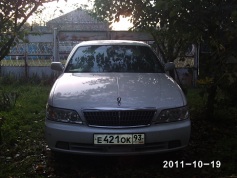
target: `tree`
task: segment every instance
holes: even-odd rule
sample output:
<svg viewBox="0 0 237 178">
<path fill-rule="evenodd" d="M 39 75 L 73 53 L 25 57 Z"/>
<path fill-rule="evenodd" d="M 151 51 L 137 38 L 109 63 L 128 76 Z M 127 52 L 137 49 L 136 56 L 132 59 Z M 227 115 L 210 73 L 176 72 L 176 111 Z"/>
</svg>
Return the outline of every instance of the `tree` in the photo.
<svg viewBox="0 0 237 178">
<path fill-rule="evenodd" d="M 236 43 L 237 35 L 236 28 L 237 30 L 237 2 L 233 0 L 213 0 L 209 1 L 195 1 L 195 5 L 191 8 L 187 7 L 191 16 L 195 21 L 191 21 L 191 19 L 187 22 L 191 25 L 198 23 L 197 31 L 200 37 L 199 42 L 207 43 L 210 49 L 210 53 L 209 57 L 206 61 L 207 71 L 203 77 L 207 77 L 211 79 L 207 84 L 206 91 L 208 96 L 207 97 L 206 111 L 208 118 L 213 118 L 216 106 L 221 105 L 221 108 L 223 108 L 223 104 L 227 107 L 234 105 L 233 99 L 237 99 L 234 87 L 237 83 L 237 79 L 236 68 L 233 66 L 237 64 L 236 63 L 232 66 L 230 66 L 230 60 L 237 58 L 237 53 L 236 51 L 237 47 Z M 218 92 L 221 92 L 222 98 L 217 98 Z"/>
<path fill-rule="evenodd" d="M 123 1 L 117 0 L 112 1 L 106 0 L 95 0 L 94 8 L 95 12 L 103 18 L 111 22 L 115 21 L 119 21 L 121 16 L 127 17 L 131 17 L 131 22 L 134 24 L 131 30 L 140 31 L 145 31 L 151 33 L 155 41 L 163 59 L 166 62 L 170 61 L 173 62 L 177 57 L 182 50 L 186 49 L 187 42 L 187 38 L 189 34 L 190 29 L 184 22 L 177 19 L 177 14 L 180 7 L 175 1 L 159 0 L 154 1 L 146 0 L 137 0 L 133 1 L 121 0 Z"/>
<path fill-rule="evenodd" d="M 14 45 L 17 41 L 17 40 L 22 39 L 24 35 L 24 31 L 23 26 L 27 21 L 30 16 L 37 12 L 38 8 L 44 4 L 42 3 L 46 3 L 54 1 L 57 1 L 55 0 L 6 0 L 1 0 L 0 3 L 0 61 L 9 53 L 10 47 Z"/>
<path fill-rule="evenodd" d="M 190 33 L 192 26 L 187 26 L 186 23 L 178 18 L 181 7 L 180 3 L 176 3 L 177 1 L 158 0 L 154 1 L 146 0 L 137 0 L 133 1 L 121 0 L 112 0 L 114 1 L 106 0 L 95 0 L 94 9 L 97 14 L 101 17 L 111 22 L 115 21 L 119 21 L 121 16 L 127 17 L 131 17 L 131 22 L 134 24 L 131 30 L 138 31 L 142 31 L 149 32 L 153 37 L 156 46 L 162 59 L 166 62 L 173 62 L 179 55 L 183 56 L 187 48 L 190 43 L 190 37 L 191 33 Z M 174 71 L 169 72 L 174 79 L 175 75 Z"/>
<path fill-rule="evenodd" d="M 187 44 L 192 43 L 199 44 L 206 43 L 210 48 L 211 53 L 208 60 L 210 65 L 208 68 L 208 77 L 211 79 L 206 91 L 208 95 L 207 104 L 207 112 L 209 117 L 213 117 L 214 109 L 217 99 L 216 97 L 218 90 L 226 91 L 229 88 L 234 88 L 236 82 L 235 69 L 228 67 L 227 64 L 230 58 L 236 58 L 237 48 L 236 44 L 237 34 L 237 0 L 211 0 L 207 1 L 201 0 L 136 0 L 132 1 L 128 0 L 95 0 L 94 11 L 101 17 L 110 21 L 119 21 L 120 16 L 130 17 L 134 27 L 130 30 L 144 30 L 151 33 L 162 56 L 165 61 L 172 61 L 185 50 Z M 228 98 L 237 98 L 232 96 L 237 92 L 235 92 Z M 233 86 L 231 87 L 223 87 L 225 86 Z"/>
</svg>

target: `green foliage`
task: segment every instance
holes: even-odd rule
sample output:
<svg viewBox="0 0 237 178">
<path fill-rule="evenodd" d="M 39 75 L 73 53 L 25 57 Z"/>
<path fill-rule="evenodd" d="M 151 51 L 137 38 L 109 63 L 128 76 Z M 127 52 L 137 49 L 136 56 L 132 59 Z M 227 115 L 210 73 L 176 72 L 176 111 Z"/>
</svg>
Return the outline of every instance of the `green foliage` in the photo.
<svg viewBox="0 0 237 178">
<path fill-rule="evenodd" d="M 182 50 L 184 51 L 187 47 L 187 39 L 190 31 L 189 26 L 187 26 L 185 22 L 177 20 L 177 14 L 179 14 L 180 6 L 178 1 L 165 1 L 161 0 L 157 1 L 145 1 L 141 0 L 131 1 L 125 1 L 127 0 L 120 1 L 116 0 L 112 1 L 106 0 L 96 0 L 94 6 L 94 11 L 102 18 L 109 20 L 110 22 L 115 21 L 119 21 L 121 16 L 130 17 L 132 22 L 134 26 L 131 30 L 140 31 L 144 31 L 149 32 L 153 36 L 160 53 L 164 61 L 174 61 Z"/>
<path fill-rule="evenodd" d="M 200 62 L 200 80 L 198 80 L 198 84 L 203 88 L 202 94 L 207 96 L 207 103 L 206 107 L 207 109 L 207 113 L 214 114 L 215 110 L 218 110 L 218 107 L 226 108 L 231 107 L 236 107 L 236 102 L 237 96 L 236 92 L 237 82 L 237 75 L 236 71 L 237 67 L 237 55 L 235 50 L 234 52 L 235 44 L 231 45 L 231 46 L 227 45 L 226 49 L 222 49 L 219 51 L 214 50 L 208 55 L 202 55 Z"/>
<path fill-rule="evenodd" d="M 217 0 L 207 1 L 166 0 L 145 1 L 141 0 L 130 1 L 124 0 L 95 0 L 94 7 L 94 11 L 102 18 L 111 21 L 119 21 L 120 16 L 130 17 L 133 24 L 133 30 L 144 30 L 152 34 L 157 44 L 162 56 L 166 60 L 173 61 L 177 56 L 182 48 L 185 49 L 187 43 L 195 43 L 205 41 L 211 41 L 209 42 L 216 47 L 223 43 L 221 40 L 227 39 L 223 35 L 227 33 L 229 37 L 234 35 L 236 36 L 236 15 L 236 10 L 237 2 L 233 0 L 229 1 L 221 1 Z"/>
</svg>

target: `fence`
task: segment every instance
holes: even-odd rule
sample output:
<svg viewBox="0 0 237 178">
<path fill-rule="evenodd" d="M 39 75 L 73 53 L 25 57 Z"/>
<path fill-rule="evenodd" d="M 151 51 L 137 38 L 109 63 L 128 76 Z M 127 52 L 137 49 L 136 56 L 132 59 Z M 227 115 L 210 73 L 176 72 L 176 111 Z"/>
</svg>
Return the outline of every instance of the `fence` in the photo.
<svg viewBox="0 0 237 178">
<path fill-rule="evenodd" d="M 15 46 L 11 48 L 9 55 L 5 57 L 5 59 L 1 61 L 1 66 L 48 66 L 53 61 L 61 61 L 61 62 L 65 61 L 69 53 L 73 47 L 77 44 L 82 41 L 94 40 L 119 39 L 123 39 L 145 41 L 152 41 L 153 39 L 149 34 L 141 32 L 114 31 L 59 31 L 59 32 L 55 29 L 53 33 L 35 34 L 31 33 L 25 37 L 25 41 L 27 41 L 27 43 L 20 42 Z"/>
<path fill-rule="evenodd" d="M 15 46 L 11 48 L 9 55 L 4 58 L 0 63 L 1 67 L 1 72 L 0 70 L 2 76 L 10 73 L 17 76 L 31 76 L 36 74 L 40 76 L 44 75 L 51 75 L 52 73 L 49 66 L 52 61 L 59 61 L 63 63 L 65 62 L 69 53 L 75 45 L 82 41 L 95 40 L 105 40 L 110 39 L 115 40 L 120 39 L 143 41 L 149 43 L 151 43 L 153 40 L 152 36 L 146 33 L 140 32 L 116 31 L 61 31 L 57 32 L 55 28 L 53 33 L 48 33 L 36 34 L 32 33 L 28 34 L 25 38 L 26 43 L 20 42 Z M 189 68 L 183 69 L 178 69 L 179 76 L 183 82 L 189 85 L 192 85 L 196 78 L 196 71 L 192 70 L 190 73 L 190 67 L 195 65 L 194 61 L 196 52 L 191 55 L 192 56 L 187 57 L 186 64 L 180 64 L 177 62 L 176 64 L 179 68 L 183 66 L 189 66 Z"/>
</svg>

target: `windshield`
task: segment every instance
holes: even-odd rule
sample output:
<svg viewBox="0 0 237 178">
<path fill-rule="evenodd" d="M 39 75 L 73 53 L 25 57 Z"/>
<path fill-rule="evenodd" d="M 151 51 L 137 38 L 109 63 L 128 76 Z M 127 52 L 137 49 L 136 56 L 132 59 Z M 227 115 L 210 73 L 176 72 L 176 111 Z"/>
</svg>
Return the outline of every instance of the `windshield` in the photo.
<svg viewBox="0 0 237 178">
<path fill-rule="evenodd" d="M 146 46 L 128 45 L 93 45 L 91 46 L 82 46 L 77 49 L 67 65 L 65 72 L 68 73 L 77 73 L 88 72 L 92 73 L 103 72 L 125 72 L 138 73 L 136 72 L 143 73 L 157 73 L 164 72 L 163 68 L 154 52 L 150 48 Z"/>
</svg>

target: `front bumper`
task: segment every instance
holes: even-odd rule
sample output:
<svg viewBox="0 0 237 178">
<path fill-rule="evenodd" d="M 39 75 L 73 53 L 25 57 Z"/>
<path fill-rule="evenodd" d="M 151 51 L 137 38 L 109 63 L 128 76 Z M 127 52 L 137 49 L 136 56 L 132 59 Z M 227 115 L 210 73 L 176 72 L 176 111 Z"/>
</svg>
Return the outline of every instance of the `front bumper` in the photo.
<svg viewBox="0 0 237 178">
<path fill-rule="evenodd" d="M 191 123 L 189 119 L 177 122 L 176 122 L 153 125 L 144 127 L 132 128 L 121 128 L 117 129 L 109 128 L 105 128 L 89 127 L 85 125 L 68 124 L 46 120 L 45 125 L 45 135 L 47 143 L 50 148 L 55 151 L 60 151 L 64 152 L 81 154 L 94 155 L 129 155 L 150 154 L 155 153 L 172 151 L 181 149 L 187 146 L 188 144 L 191 132 Z M 96 134 L 130 134 L 145 133 L 145 145 L 93 145 L 93 135 Z"/>
</svg>

